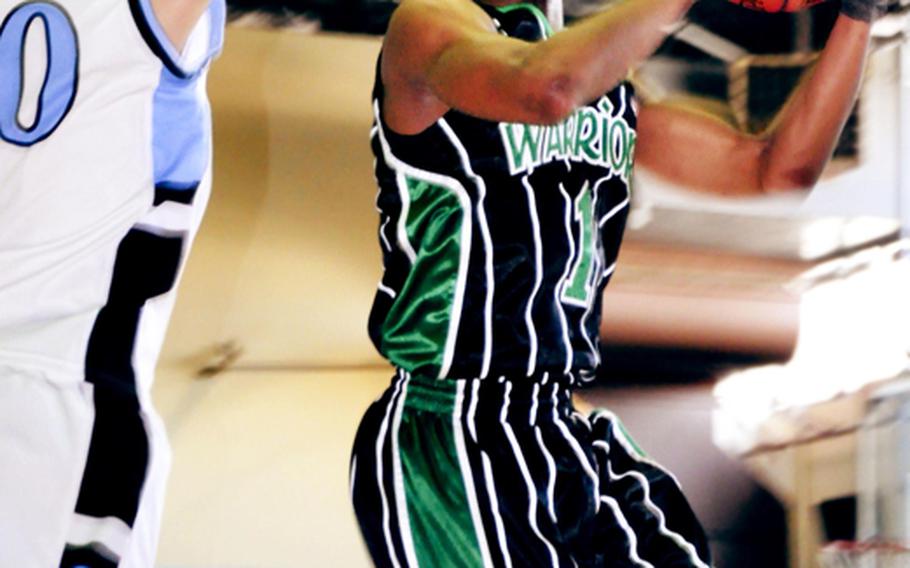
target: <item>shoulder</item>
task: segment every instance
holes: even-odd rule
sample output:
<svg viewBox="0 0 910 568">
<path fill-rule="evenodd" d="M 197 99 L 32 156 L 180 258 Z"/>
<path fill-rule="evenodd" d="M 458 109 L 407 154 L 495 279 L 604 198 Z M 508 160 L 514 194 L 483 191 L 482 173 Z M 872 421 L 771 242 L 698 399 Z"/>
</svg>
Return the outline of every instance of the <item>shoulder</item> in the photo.
<svg viewBox="0 0 910 568">
<path fill-rule="evenodd" d="M 453 45 L 485 33 L 495 32 L 494 23 L 484 10 L 470 0 L 403 0 L 392 16 L 383 44 L 382 78 L 387 81 L 396 77 L 407 81 L 420 83 L 421 79 L 446 50 Z"/>
<path fill-rule="evenodd" d="M 391 19 L 385 39 L 385 51 L 394 50 L 428 52 L 444 49 L 450 43 L 477 33 L 495 32 L 494 24 L 485 11 L 470 0 L 402 0 Z"/>
<path fill-rule="evenodd" d="M 398 8 L 394 11 L 390 24 L 390 31 L 394 32 L 396 27 L 404 25 L 438 26 L 444 28 L 456 29 L 460 27 L 472 27 L 477 29 L 492 28 L 491 20 L 483 9 L 471 0 L 402 0 Z"/>
</svg>

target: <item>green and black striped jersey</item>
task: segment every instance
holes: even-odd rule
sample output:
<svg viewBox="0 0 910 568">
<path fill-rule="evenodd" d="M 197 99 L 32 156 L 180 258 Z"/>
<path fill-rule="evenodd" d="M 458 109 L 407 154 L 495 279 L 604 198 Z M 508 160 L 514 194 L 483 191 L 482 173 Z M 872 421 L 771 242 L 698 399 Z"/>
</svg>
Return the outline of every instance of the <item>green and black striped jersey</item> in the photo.
<svg viewBox="0 0 910 568">
<path fill-rule="evenodd" d="M 379 236 L 385 270 L 370 314 L 370 336 L 381 353 L 395 365 L 415 374 L 444 378 L 512 377 L 571 372 L 590 377 L 599 362 L 598 337 L 603 289 L 613 273 L 629 207 L 636 118 L 631 85 L 624 84 L 579 109 L 561 124 L 547 126 L 491 122 L 452 110 L 419 135 L 398 135 L 385 126 L 382 114 L 383 87 L 377 71 L 373 102 L 375 121 L 371 138 L 378 186 Z M 502 33 L 532 41 L 545 39 L 550 31 L 543 13 L 528 3 L 496 9 L 485 6 Z"/>
</svg>

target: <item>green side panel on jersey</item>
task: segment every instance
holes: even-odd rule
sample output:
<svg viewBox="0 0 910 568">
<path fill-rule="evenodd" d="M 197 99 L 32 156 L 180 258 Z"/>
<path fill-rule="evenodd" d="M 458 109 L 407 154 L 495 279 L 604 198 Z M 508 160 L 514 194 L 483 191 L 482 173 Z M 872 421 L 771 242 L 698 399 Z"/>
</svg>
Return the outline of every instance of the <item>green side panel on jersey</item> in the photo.
<svg viewBox="0 0 910 568">
<path fill-rule="evenodd" d="M 553 35 L 553 29 L 547 17 L 539 7 L 530 3 L 523 2 L 502 7 L 495 7 L 498 11 L 504 14 L 520 9 L 525 9 L 531 11 L 537 19 L 539 23 L 544 31 L 544 37 L 549 37 Z"/>
<path fill-rule="evenodd" d="M 483 563 L 456 448 L 453 420 L 455 381 L 438 381 L 438 385 L 424 392 L 432 396 L 432 401 L 422 393 L 418 385 L 409 385 L 398 436 L 399 451 L 411 534 L 419 566 L 439 568 L 481 568 Z M 451 393 L 439 392 L 450 385 Z"/>
<path fill-rule="evenodd" d="M 462 226 L 466 214 L 458 197 L 450 188 L 409 177 L 406 181 L 410 204 L 406 221 L 407 238 L 415 250 L 416 258 L 407 280 L 399 292 L 382 328 L 382 351 L 392 363 L 409 371 L 419 370 L 423 374 L 437 376 L 442 366 L 449 335 L 454 300 L 458 291 L 458 276 L 460 272 Z"/>
<path fill-rule="evenodd" d="M 579 194 L 575 201 L 574 216 L 580 225 L 580 233 L 576 243 L 577 248 L 576 255 L 577 259 L 570 274 L 562 295 L 564 300 L 569 299 L 588 305 L 589 300 L 591 273 L 593 266 L 595 223 L 592 197 L 590 188 L 586 185 Z"/>
</svg>

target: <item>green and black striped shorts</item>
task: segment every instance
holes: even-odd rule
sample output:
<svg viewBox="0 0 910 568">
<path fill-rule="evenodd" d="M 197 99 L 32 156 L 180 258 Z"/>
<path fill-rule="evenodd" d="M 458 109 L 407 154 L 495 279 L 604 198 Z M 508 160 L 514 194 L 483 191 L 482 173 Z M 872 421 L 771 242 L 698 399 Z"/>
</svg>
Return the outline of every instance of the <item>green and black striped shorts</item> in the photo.
<svg viewBox="0 0 910 568">
<path fill-rule="evenodd" d="M 636 445 L 613 414 L 600 410 L 585 418 L 571 406 L 571 376 L 510 379 L 438 380 L 415 376 L 399 370 L 388 390 L 369 408 L 360 425 L 353 448 L 350 473 L 352 499 L 363 536 L 375 564 L 380 567 L 700 567 L 711 566 L 705 534 L 673 476 L 647 457 Z"/>
</svg>

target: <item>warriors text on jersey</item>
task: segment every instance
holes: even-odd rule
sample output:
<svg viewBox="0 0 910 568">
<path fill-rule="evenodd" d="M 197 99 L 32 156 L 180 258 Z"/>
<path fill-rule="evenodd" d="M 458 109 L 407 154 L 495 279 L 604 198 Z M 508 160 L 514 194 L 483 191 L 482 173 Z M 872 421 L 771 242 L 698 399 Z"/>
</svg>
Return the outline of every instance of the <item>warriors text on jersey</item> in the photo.
<svg viewBox="0 0 910 568">
<path fill-rule="evenodd" d="M 636 121 L 631 85 L 625 84 L 582 107 L 560 124 L 545 126 L 490 122 L 452 110 L 421 134 L 401 136 L 387 128 L 382 117 L 383 88 L 378 76 L 374 92 L 375 123 L 372 138 L 379 189 L 377 204 L 381 217 L 379 233 L 385 271 L 372 308 L 370 334 L 381 353 L 400 368 L 427 376 L 455 378 L 534 375 L 543 372 L 588 374 L 599 364 L 598 341 L 602 291 L 613 272 L 628 210 Z M 497 9 L 485 7 L 503 34 L 535 41 L 549 32 L 544 18 L 525 3 Z"/>
<path fill-rule="evenodd" d="M 13 489 L 0 494 L 0 566 L 152 566 L 162 490 L 156 472 L 166 468 L 168 450 L 158 418 L 150 408 L 149 391 L 154 367 L 174 299 L 172 293 L 209 195 L 212 125 L 204 84 L 208 62 L 221 46 L 225 15 L 224 0 L 212 0 L 181 52 L 176 49 L 157 20 L 150 0 L 0 0 L 0 486 Z"/>
</svg>

